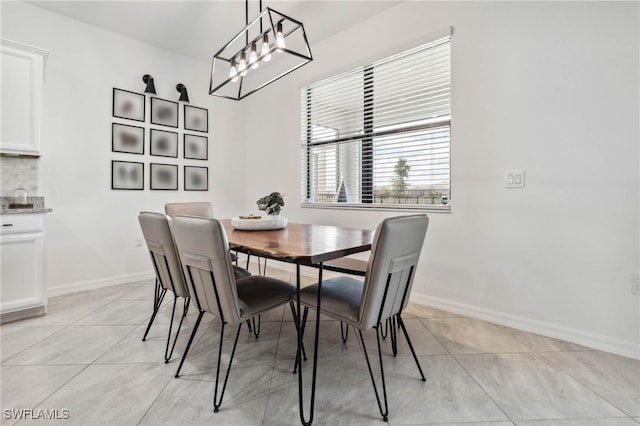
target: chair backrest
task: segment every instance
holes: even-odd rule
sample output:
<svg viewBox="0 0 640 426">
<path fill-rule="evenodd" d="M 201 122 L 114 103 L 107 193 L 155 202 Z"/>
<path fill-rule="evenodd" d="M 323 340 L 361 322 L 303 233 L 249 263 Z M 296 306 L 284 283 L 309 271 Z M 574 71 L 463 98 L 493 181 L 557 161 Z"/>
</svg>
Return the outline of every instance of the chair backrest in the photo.
<svg viewBox="0 0 640 426">
<path fill-rule="evenodd" d="M 368 264 L 365 278 L 360 311 L 360 323 L 363 329 L 368 329 L 391 316 L 399 313 L 407 306 L 415 272 L 427 231 L 429 220 L 426 214 L 385 218 L 377 227 Z"/>
<path fill-rule="evenodd" d="M 209 218 L 213 218 L 213 210 L 211 202 L 185 202 L 183 203 L 169 203 L 165 204 L 165 213 L 169 216 L 173 218 L 174 216 L 181 215 Z"/>
<path fill-rule="evenodd" d="M 156 273 L 158 279 L 163 287 L 174 292 L 176 296 L 185 297 L 189 297 L 189 292 L 185 282 L 180 261 L 178 257 L 177 251 L 171 230 L 168 217 L 164 214 L 151 212 L 141 212 L 139 215 L 139 221 Z"/>
<path fill-rule="evenodd" d="M 200 310 L 209 312 L 219 317 L 221 321 L 233 324 L 241 321 L 240 315 L 241 303 L 238 299 L 237 291 L 227 237 L 223 226 L 218 220 L 198 217 L 184 216 L 175 216 L 173 220 L 173 229 L 186 281 L 190 286 L 192 298 Z"/>
</svg>

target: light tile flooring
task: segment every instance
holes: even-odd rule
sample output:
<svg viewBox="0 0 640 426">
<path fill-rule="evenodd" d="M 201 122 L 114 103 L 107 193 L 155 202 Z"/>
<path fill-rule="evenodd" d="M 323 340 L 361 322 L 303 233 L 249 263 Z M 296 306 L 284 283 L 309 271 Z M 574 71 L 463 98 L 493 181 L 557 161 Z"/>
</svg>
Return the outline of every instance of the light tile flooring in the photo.
<svg viewBox="0 0 640 426">
<path fill-rule="evenodd" d="M 291 373 L 295 348 L 295 333 L 289 310 L 282 308 L 263 317 L 261 335 L 257 340 L 243 327 L 223 405 L 218 413 L 213 413 L 212 400 L 220 325 L 213 317 L 205 316 L 180 378 L 173 377 L 197 313 L 191 308 L 170 364 L 163 363 L 163 354 L 170 316 L 169 296 L 146 342 L 140 341 L 151 311 L 153 284 L 152 280 L 53 298 L 46 316 L 1 326 L 1 424 L 128 425 L 239 425 L 244 424 L 299 425 L 297 378 Z M 560 341 L 417 305 L 410 305 L 403 315 L 428 381 L 422 383 L 403 336 L 399 334 L 399 356 L 392 357 L 388 340 L 384 342 L 384 358 L 390 407 L 389 424 L 526 426 L 559 425 L 637 425 L 640 421 L 640 362 Z M 379 415 L 366 366 L 353 331 L 345 345 L 340 339 L 339 323 L 327 319 L 321 322 L 321 340 L 314 424 L 384 424 Z M 32 417 L 57 414 L 58 420 L 16 419 L 20 409 L 29 409 Z M 375 356 L 375 332 L 365 335 L 370 353 Z M 309 322 L 305 347 L 312 348 L 313 322 Z M 270 274 L 290 281 L 291 274 L 271 268 Z M 311 363 L 307 360 L 304 374 L 308 384 Z"/>
</svg>

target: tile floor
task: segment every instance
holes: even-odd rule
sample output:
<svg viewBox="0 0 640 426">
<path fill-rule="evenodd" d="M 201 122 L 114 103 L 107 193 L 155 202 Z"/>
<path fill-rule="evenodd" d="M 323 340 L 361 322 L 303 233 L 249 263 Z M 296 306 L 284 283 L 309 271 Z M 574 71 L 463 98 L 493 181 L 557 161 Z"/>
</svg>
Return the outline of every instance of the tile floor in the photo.
<svg viewBox="0 0 640 426">
<path fill-rule="evenodd" d="M 141 341 L 152 306 L 153 281 L 147 281 L 52 298 L 46 316 L 0 326 L 1 424 L 127 425 L 299 425 L 296 375 L 291 374 L 296 344 L 289 310 L 280 309 L 263 317 L 260 339 L 256 339 L 243 327 L 223 404 L 218 414 L 211 407 L 220 325 L 211 317 L 206 316 L 179 379 L 173 377 L 196 316 L 195 308 L 190 311 L 170 364 L 163 363 L 163 353 L 170 316 L 168 297 L 145 343 Z M 399 334 L 399 354 L 393 357 L 387 340 L 383 349 L 390 407 L 389 425 L 500 425 L 537 426 L 639 425 L 640 421 L 640 365 L 638 361 L 422 306 L 410 305 L 403 315 L 428 382 L 421 382 L 404 338 Z M 366 366 L 353 332 L 345 345 L 340 339 L 339 323 L 323 319 L 314 424 L 384 424 L 379 415 Z M 290 273 L 271 268 L 268 273 L 290 281 Z M 375 356 L 375 333 L 367 333 L 367 345 Z M 21 409 L 33 410 L 21 412 L 37 418 L 17 419 Z M 306 348 L 312 347 L 312 331 L 307 332 Z M 309 379 L 310 361 L 306 362 L 305 379 Z M 36 417 L 47 415 L 59 418 L 51 421 Z M 307 330 L 315 330 L 312 321 Z"/>
</svg>

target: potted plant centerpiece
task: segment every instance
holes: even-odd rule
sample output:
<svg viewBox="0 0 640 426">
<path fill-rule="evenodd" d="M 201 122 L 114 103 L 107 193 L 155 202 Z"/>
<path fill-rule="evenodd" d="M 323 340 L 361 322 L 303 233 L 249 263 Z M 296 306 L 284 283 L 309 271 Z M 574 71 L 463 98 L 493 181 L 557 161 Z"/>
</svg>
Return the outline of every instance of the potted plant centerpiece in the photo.
<svg viewBox="0 0 640 426">
<path fill-rule="evenodd" d="M 278 192 L 273 192 L 261 198 L 256 201 L 258 209 L 265 212 L 267 216 L 255 216 L 252 214 L 248 216 L 242 216 L 238 218 L 232 218 L 232 225 L 235 229 L 246 230 L 275 230 L 285 228 L 289 219 L 280 216 L 280 212 L 285 204 L 284 199 L 284 195 Z"/>
<path fill-rule="evenodd" d="M 285 204 L 284 199 L 282 194 L 278 192 L 273 192 L 259 199 L 256 202 L 259 210 L 266 212 L 267 216 L 254 216 L 254 215 L 235 217 L 231 219 L 232 226 L 236 229 L 251 231 L 266 230 L 275 230 L 285 228 L 289 219 L 280 216 L 280 212 Z"/>
</svg>

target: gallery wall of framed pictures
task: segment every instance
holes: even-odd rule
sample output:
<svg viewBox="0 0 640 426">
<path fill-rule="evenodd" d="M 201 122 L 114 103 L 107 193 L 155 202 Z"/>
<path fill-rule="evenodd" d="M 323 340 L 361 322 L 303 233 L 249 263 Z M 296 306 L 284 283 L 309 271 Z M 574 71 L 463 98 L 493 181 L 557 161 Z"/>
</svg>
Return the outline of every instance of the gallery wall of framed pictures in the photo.
<svg viewBox="0 0 640 426">
<path fill-rule="evenodd" d="M 146 189 L 170 191 L 208 191 L 208 170 L 207 163 L 209 152 L 209 122 L 207 109 L 184 104 L 182 110 L 177 102 L 113 87 L 112 105 L 111 148 L 113 156 L 111 163 L 111 190 L 142 190 Z"/>
</svg>

